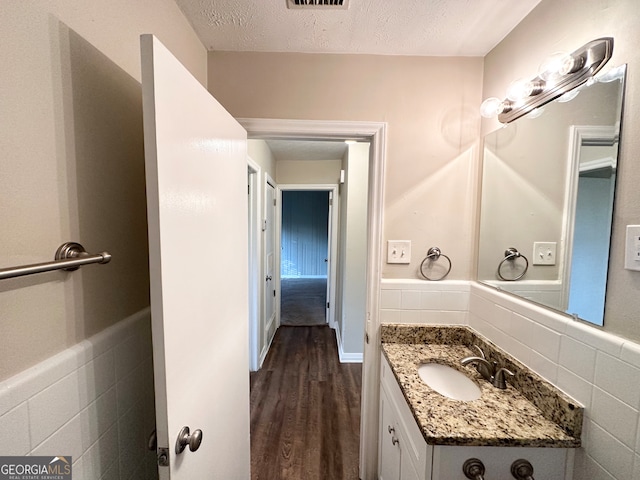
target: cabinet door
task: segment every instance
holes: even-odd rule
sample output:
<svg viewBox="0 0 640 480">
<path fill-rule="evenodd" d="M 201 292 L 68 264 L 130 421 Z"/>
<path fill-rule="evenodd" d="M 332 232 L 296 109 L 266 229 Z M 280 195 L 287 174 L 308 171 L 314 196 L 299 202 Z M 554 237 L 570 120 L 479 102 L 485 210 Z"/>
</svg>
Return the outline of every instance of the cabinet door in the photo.
<svg viewBox="0 0 640 480">
<path fill-rule="evenodd" d="M 411 458 L 403 448 L 402 443 L 405 439 L 401 436 L 400 451 L 401 458 L 400 465 L 400 476 L 401 480 L 425 480 L 424 477 L 421 479 L 418 474 L 411 460 Z"/>
<path fill-rule="evenodd" d="M 400 480 L 401 455 L 398 437 L 396 430 L 397 423 L 393 406 L 388 399 L 384 389 L 380 389 L 380 417 L 379 448 L 379 480 Z"/>
</svg>

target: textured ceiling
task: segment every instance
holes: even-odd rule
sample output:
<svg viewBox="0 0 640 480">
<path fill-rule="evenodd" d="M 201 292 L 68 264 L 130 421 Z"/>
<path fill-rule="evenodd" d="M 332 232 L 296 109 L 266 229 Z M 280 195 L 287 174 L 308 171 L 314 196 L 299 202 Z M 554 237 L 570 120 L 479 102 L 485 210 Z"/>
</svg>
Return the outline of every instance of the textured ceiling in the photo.
<svg viewBox="0 0 640 480">
<path fill-rule="evenodd" d="M 208 50 L 227 51 L 338 53 L 437 56 L 485 56 L 528 13 L 538 4 L 541 0 L 350 0 L 349 10 L 287 9 L 285 0 L 175 0 Z"/>
<path fill-rule="evenodd" d="M 267 143 L 276 161 L 326 160 L 341 160 L 347 150 L 347 146 L 344 142 L 326 141 L 283 140 L 267 140 Z"/>
</svg>

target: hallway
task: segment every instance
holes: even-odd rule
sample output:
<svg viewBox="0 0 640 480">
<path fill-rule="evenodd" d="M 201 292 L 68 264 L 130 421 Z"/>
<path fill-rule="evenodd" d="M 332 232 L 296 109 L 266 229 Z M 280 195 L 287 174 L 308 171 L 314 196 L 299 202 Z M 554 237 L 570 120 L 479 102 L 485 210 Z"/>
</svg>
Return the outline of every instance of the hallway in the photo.
<svg viewBox="0 0 640 480">
<path fill-rule="evenodd" d="M 294 326 L 303 326 L 326 325 L 327 278 L 324 278 L 283 278 L 281 281 L 281 325 Z"/>
<path fill-rule="evenodd" d="M 340 364 L 336 347 L 335 332 L 327 326 L 293 327 L 282 326 L 277 331 L 273 344 L 261 370 L 251 373 L 251 458 L 252 480 L 358 480 L 361 381 L 361 364 Z"/>
</svg>

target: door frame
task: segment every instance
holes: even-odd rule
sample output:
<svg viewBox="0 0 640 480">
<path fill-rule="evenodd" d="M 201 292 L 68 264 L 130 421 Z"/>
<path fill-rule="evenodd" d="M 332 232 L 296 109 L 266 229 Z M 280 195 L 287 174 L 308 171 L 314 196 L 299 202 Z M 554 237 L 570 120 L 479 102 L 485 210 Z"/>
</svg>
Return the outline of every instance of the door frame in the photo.
<svg viewBox="0 0 640 480">
<path fill-rule="evenodd" d="M 259 362 L 260 356 L 260 332 L 259 328 L 262 316 L 262 294 L 261 290 L 262 268 L 261 262 L 262 242 L 261 228 L 262 214 L 261 208 L 262 202 L 262 169 L 252 158 L 247 156 L 248 174 L 249 216 L 249 323 L 249 363 L 250 371 L 257 371 L 260 366 Z"/>
<path fill-rule="evenodd" d="M 267 172 L 264 176 L 263 209 L 263 232 L 270 234 L 267 230 L 267 210 L 270 208 L 274 210 L 273 215 L 273 241 L 274 257 L 273 288 L 275 292 L 274 305 L 274 319 L 270 323 L 266 313 L 267 299 L 267 295 L 270 295 L 266 288 L 265 278 L 267 274 L 267 256 L 265 250 L 267 243 L 265 238 L 262 245 L 262 262 L 263 270 L 261 279 L 263 304 L 262 308 L 264 335 L 264 344 L 260 353 L 259 364 L 261 367 L 269 350 L 276 331 L 280 325 L 280 283 L 278 267 L 280 258 L 278 234 L 279 229 L 278 224 L 278 209 L 277 204 L 278 200 L 278 195 L 277 184 Z M 276 205 L 270 204 L 267 200 L 267 194 L 269 186 L 274 189 L 274 198 Z M 274 335 L 268 335 L 273 324 Z"/>
<path fill-rule="evenodd" d="M 333 204 L 329 204 L 329 219 L 328 232 L 329 250 L 328 252 L 330 269 L 327 273 L 327 280 L 329 283 L 329 293 L 327 297 L 327 301 L 329 305 L 326 321 L 330 327 L 335 329 L 337 324 L 335 317 L 335 294 L 337 270 L 337 244 L 338 216 L 335 209 L 338 205 L 338 184 L 282 184 L 277 186 L 277 203 L 279 207 L 276 211 L 277 226 L 276 235 L 276 246 L 278 254 L 277 261 L 278 267 L 278 284 L 281 285 L 281 251 L 282 247 L 281 243 L 282 233 L 282 206 L 283 208 L 282 195 L 282 191 L 325 191 L 331 193 L 329 201 L 333 200 Z M 280 288 L 278 291 L 278 301 L 281 302 L 280 293 Z M 281 312 L 281 303 L 278 311 Z"/>
<path fill-rule="evenodd" d="M 612 126 L 606 125 L 571 125 L 569 129 L 569 143 L 563 212 L 561 246 L 563 253 L 559 269 L 558 276 L 562 280 L 561 299 L 561 304 L 564 309 L 568 309 L 571 268 L 573 252 L 573 245 L 575 214 L 577 203 L 578 184 L 580 169 L 580 151 L 584 142 L 595 142 L 605 145 L 613 146 L 618 140 L 616 129 Z M 615 159 L 606 165 L 616 168 Z"/>
<path fill-rule="evenodd" d="M 377 472 L 378 417 L 380 366 L 379 301 L 382 258 L 382 236 L 384 193 L 384 174 L 385 170 L 387 126 L 386 122 L 365 122 L 236 118 L 238 122 L 246 129 L 250 138 L 276 139 L 326 139 L 343 140 L 347 138 L 370 141 L 370 155 L 368 206 L 368 226 L 367 295 L 364 350 L 362 376 L 360 439 L 360 478 L 365 480 L 373 479 Z"/>
</svg>

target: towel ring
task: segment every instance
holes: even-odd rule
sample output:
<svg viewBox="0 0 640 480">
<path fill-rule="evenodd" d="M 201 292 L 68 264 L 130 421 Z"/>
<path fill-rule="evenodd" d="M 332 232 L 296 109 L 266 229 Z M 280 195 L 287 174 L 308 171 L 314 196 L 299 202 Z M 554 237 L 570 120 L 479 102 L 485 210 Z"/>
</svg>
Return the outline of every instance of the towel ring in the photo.
<svg viewBox="0 0 640 480">
<path fill-rule="evenodd" d="M 426 279 L 432 281 L 438 281 L 444 279 L 450 272 L 452 267 L 452 263 L 449 257 L 441 252 L 441 250 L 437 247 L 431 247 L 428 251 L 426 256 L 422 262 L 420 266 L 420 274 Z M 448 266 L 447 270 L 441 277 L 437 278 L 430 278 L 424 271 L 425 265 L 428 261 L 430 263 L 438 260 L 440 257 L 444 257 L 448 262 Z"/>
<path fill-rule="evenodd" d="M 497 274 L 500 279 L 506 281 L 516 281 L 522 278 L 526 274 L 529 267 L 529 262 L 527 258 L 522 254 L 514 247 L 508 247 L 504 254 L 505 258 L 498 264 Z M 507 261 L 513 263 L 517 258 L 521 258 L 525 260 L 525 265 L 524 269 L 521 274 L 513 278 L 505 278 L 501 273 L 501 269 Z"/>
</svg>

